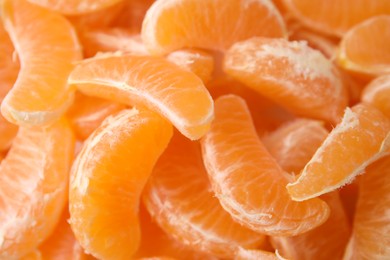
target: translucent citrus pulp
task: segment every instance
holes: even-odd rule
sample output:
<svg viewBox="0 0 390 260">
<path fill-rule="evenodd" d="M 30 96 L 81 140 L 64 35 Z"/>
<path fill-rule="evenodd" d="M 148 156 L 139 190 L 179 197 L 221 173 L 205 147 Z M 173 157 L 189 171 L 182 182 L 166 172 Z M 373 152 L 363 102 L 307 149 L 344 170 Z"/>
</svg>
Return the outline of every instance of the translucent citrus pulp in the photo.
<svg viewBox="0 0 390 260">
<path fill-rule="evenodd" d="M 97 128 L 87 140 L 73 165 L 69 193 L 70 223 L 77 240 L 87 252 L 98 258 L 109 259 L 129 259 L 138 249 L 141 238 L 139 220 L 139 202 L 142 190 L 153 168 L 154 164 L 167 145 L 172 135 L 172 127 L 167 121 L 154 112 L 133 109 L 131 110 L 124 110 L 113 116 L 106 119 L 99 128 Z"/>
<path fill-rule="evenodd" d="M 383 114 L 390 118 L 390 75 L 384 75 L 373 80 L 370 84 L 366 86 L 362 94 L 361 100 L 365 103 L 370 104 L 374 106 L 380 110 Z"/>
<path fill-rule="evenodd" d="M 22 0 L 1 0 L 2 19 L 18 54 L 21 66 L 17 80 L 11 91 L 7 95 L 1 105 L 1 112 L 6 119 L 13 123 L 21 125 L 35 125 L 49 123 L 60 117 L 72 102 L 72 90 L 68 87 L 67 80 L 69 74 L 73 67 L 73 63 L 81 58 L 81 51 L 75 31 L 69 22 L 63 16 Z"/>
<path fill-rule="evenodd" d="M 142 105 L 160 113 L 168 119 L 176 128 L 190 139 L 199 139 L 208 130 L 210 122 L 213 118 L 213 102 L 207 90 L 200 79 L 192 73 L 184 70 L 177 66 L 161 58 L 153 57 L 129 55 L 111 55 L 90 59 L 80 64 L 74 69 L 69 78 L 69 84 L 76 85 L 79 90 L 85 94 L 108 99 L 130 105 Z"/>
<path fill-rule="evenodd" d="M 302 203 L 292 201 L 283 185 L 289 181 L 289 177 L 280 167 L 266 149 L 257 136 L 247 106 L 241 98 L 233 95 L 228 95 L 217 98 L 215 110 L 216 115 L 210 130 L 202 140 L 202 149 L 203 159 L 214 191 L 224 209 L 229 212 L 236 221 L 256 231 L 270 235 L 296 235 L 312 229 L 326 221 L 329 214 L 329 209 L 325 202 L 315 199 Z"/>
</svg>

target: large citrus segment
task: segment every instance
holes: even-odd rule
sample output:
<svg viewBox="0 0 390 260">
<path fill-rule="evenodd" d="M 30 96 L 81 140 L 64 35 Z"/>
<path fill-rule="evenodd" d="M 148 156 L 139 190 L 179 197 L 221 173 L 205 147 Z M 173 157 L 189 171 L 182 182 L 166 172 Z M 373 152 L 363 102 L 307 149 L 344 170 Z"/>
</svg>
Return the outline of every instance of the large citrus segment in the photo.
<svg viewBox="0 0 390 260">
<path fill-rule="evenodd" d="M 74 138 L 69 125 L 64 119 L 46 127 L 24 128 L 20 129 L 7 156 L 0 164 L 0 242 L 0 259 L 12 259 L 21 257 L 31 251 L 50 235 L 58 221 L 65 205 L 70 164 L 73 157 Z"/>
<path fill-rule="evenodd" d="M 347 93 L 343 86 L 340 76 L 330 60 L 326 59 L 320 52 L 308 47 L 305 42 L 290 42 L 284 39 L 256 38 L 251 39 L 234 44 L 227 53 L 224 62 L 224 68 L 227 73 L 256 91 L 276 102 L 283 107 L 298 115 L 321 119 L 333 122 L 337 122 L 342 115 L 343 111 L 347 104 Z"/>
<path fill-rule="evenodd" d="M 5 0 L 1 2 L 2 16 L 5 26 L 14 44 L 20 60 L 21 68 L 15 85 L 2 102 L 1 109 L 2 114 L 11 122 L 21 125 L 34 125 L 47 123 L 59 117 L 71 103 L 72 92 L 67 85 L 67 78 L 73 67 L 72 62 L 81 58 L 80 48 L 75 31 L 67 20 L 63 16 L 22 0 Z"/>
<path fill-rule="evenodd" d="M 379 75 L 387 73 L 390 73 L 390 23 L 390 10 L 388 15 L 374 17 L 359 24 L 352 28 L 343 38 L 340 44 L 338 55 L 338 63 L 344 68 L 348 70 L 375 75 Z M 390 1 L 389 3 L 389 10 L 390 8 Z"/>
<path fill-rule="evenodd" d="M 193 143 L 178 134 L 173 139 L 167 150 L 161 157 L 145 189 L 143 199 L 151 215 L 164 230 L 175 237 L 183 243 L 202 251 L 224 258 L 232 256 L 239 246 L 255 248 L 264 240 L 263 236 L 247 229 L 234 222 L 230 215 L 220 206 L 218 199 L 214 197 L 202 161 L 200 149 L 197 143 Z"/>
<path fill-rule="evenodd" d="M 158 112 L 171 121 L 174 126 L 182 133 L 191 139 L 199 139 L 208 129 L 213 116 L 213 102 L 207 90 L 200 79 L 192 73 L 184 70 L 162 58 L 142 56 L 126 55 L 118 56 L 112 55 L 105 57 L 91 59 L 79 64 L 71 74 L 69 78 L 69 83 L 77 85 L 78 89 L 85 94 L 108 99 L 132 105 L 143 105 Z"/>
<path fill-rule="evenodd" d="M 225 209 L 240 223 L 256 231 L 271 235 L 296 235 L 312 229 L 321 224 L 328 218 L 329 208 L 322 200 L 315 199 L 302 203 L 292 201 L 284 187 L 288 183 L 289 177 L 280 167 L 266 149 L 257 136 L 248 108 L 242 99 L 234 95 L 222 96 L 216 100 L 216 117 L 212 124 L 211 129 L 202 140 L 203 159 L 214 191 Z"/>
<path fill-rule="evenodd" d="M 370 104 L 374 106 L 380 110 L 385 115 L 390 118 L 390 75 L 384 75 L 373 80 L 370 84 L 366 86 L 362 94 L 361 98 L 364 103 Z"/>
<path fill-rule="evenodd" d="M 65 14 L 71 15 L 87 13 L 96 11 L 102 9 L 106 8 L 117 3 L 122 0 L 27 0 L 30 2 L 52 10 Z"/>
<path fill-rule="evenodd" d="M 368 167 L 366 173 L 361 178 L 359 184 L 359 194 L 353 226 L 353 233 L 344 257 L 345 260 L 366 259 L 390 259 L 390 231 L 389 233 L 390 220 L 388 212 L 390 205 L 390 156 L 386 156 Z"/>
<path fill-rule="evenodd" d="M 363 173 L 368 164 L 377 159 L 384 154 L 386 148 L 383 143 L 390 130 L 390 120 L 386 117 L 378 110 L 368 105 L 360 104 L 355 106 L 351 109 L 347 108 L 341 123 L 336 126 L 328 136 L 307 165 L 306 165 L 301 174 L 295 181 L 287 186 L 288 192 L 294 200 L 300 201 L 312 198 L 331 191 L 351 182 L 356 175 Z"/>
<path fill-rule="evenodd" d="M 76 238 L 85 250 L 100 259 L 129 259 L 137 250 L 140 240 L 140 229 L 138 213 L 140 195 L 156 161 L 167 145 L 172 135 L 172 127 L 167 121 L 154 112 L 132 109 L 134 110 L 124 110 L 113 116 L 106 119 L 102 124 L 87 140 L 73 165 L 70 187 L 69 202 L 71 218 L 70 222 Z"/>
<path fill-rule="evenodd" d="M 147 12 L 142 27 L 142 35 L 144 42 L 152 54 L 165 54 L 175 50 L 187 47 L 194 47 L 218 50 L 225 50 L 238 41 L 247 39 L 254 36 L 277 37 L 285 37 L 285 25 L 278 11 L 270 0 L 168 0 L 166 1 L 156 1 Z"/>
<path fill-rule="evenodd" d="M 337 36 L 341 36 L 353 26 L 371 17 L 383 14 L 390 14 L 390 2 L 387 0 L 329 0 L 325 1 L 321 0 L 284 0 L 284 3 L 288 11 L 292 13 L 294 17 L 306 25 L 306 26 L 321 32 Z"/>
<path fill-rule="evenodd" d="M 276 130 L 265 136 L 262 140 L 267 149 L 285 171 L 292 173 L 298 174 L 310 159 L 318 148 L 328 135 L 328 132 L 321 121 L 305 119 L 298 119 L 281 126 Z"/>
</svg>

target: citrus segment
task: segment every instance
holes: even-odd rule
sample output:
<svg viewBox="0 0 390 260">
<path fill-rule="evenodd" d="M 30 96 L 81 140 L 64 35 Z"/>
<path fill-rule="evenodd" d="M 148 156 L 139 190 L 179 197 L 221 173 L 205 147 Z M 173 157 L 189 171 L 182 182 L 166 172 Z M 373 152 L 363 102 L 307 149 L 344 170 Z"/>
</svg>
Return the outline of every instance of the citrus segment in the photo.
<svg viewBox="0 0 390 260">
<path fill-rule="evenodd" d="M 69 78 L 69 83 L 77 85 L 78 89 L 82 92 L 88 95 L 104 98 L 131 105 L 143 105 L 158 112 L 171 121 L 174 126 L 182 133 L 191 139 L 199 139 L 208 129 L 213 116 L 213 102 L 207 90 L 200 79 L 192 73 L 184 70 L 162 58 L 130 55 L 124 55 L 118 56 L 112 55 L 106 57 L 96 58 L 88 60 L 78 65 L 71 74 Z"/>
<path fill-rule="evenodd" d="M 86 96 L 80 93 L 76 93 L 75 97 L 75 101 L 73 105 L 69 109 L 67 114 L 70 120 L 73 129 L 78 139 L 85 140 L 103 121 L 107 117 L 125 108 L 125 106 L 120 104 L 108 101 L 104 99 L 97 98 Z"/>
<path fill-rule="evenodd" d="M 224 258 L 232 256 L 239 246 L 254 248 L 260 245 L 266 237 L 249 230 L 234 222 L 230 215 L 220 206 L 218 199 L 214 197 L 202 161 L 200 148 L 197 144 L 176 134 L 172 140 L 168 148 L 159 160 L 145 189 L 143 196 L 144 203 L 154 219 L 166 233 L 170 234 L 178 240 L 192 248 Z"/>
<path fill-rule="evenodd" d="M 214 191 L 224 209 L 228 211 L 236 221 L 256 231 L 271 235 L 296 235 L 312 229 L 321 224 L 328 218 L 329 208 L 323 201 L 316 199 L 301 203 L 292 201 L 284 187 L 288 182 L 289 177 L 280 167 L 266 149 L 257 136 L 247 106 L 241 98 L 233 95 L 228 95 L 216 99 L 216 115 L 210 130 L 202 140 L 203 159 Z"/>
<path fill-rule="evenodd" d="M 1 2 L 2 18 L 20 59 L 21 68 L 15 85 L 2 102 L 1 111 L 5 118 L 11 122 L 21 125 L 32 125 L 43 124 L 54 121 L 64 112 L 71 103 L 72 92 L 67 84 L 67 78 L 73 66 L 71 63 L 81 58 L 80 49 L 75 31 L 67 20 L 58 14 L 22 0 L 5 0 Z"/>
<path fill-rule="evenodd" d="M 70 212 L 70 224 L 77 240 L 87 252 L 100 259 L 129 259 L 137 250 L 140 240 L 140 230 L 138 214 L 140 194 L 151 172 L 155 162 L 167 145 L 172 135 L 172 128 L 170 124 L 156 113 L 145 110 L 124 110 L 113 116 L 106 119 L 99 128 L 97 128 L 87 140 L 73 165 L 70 186 L 69 202 Z"/>
<path fill-rule="evenodd" d="M 297 236 L 287 237 L 272 237 L 271 240 L 273 245 L 280 253 L 280 254 L 289 259 L 310 260 L 314 259 L 319 260 L 338 259 L 342 259 L 343 254 L 350 235 L 350 228 L 348 219 L 342 205 L 338 192 L 333 192 L 320 197 L 330 206 L 330 215 L 328 219 L 325 223 L 318 227 L 303 234 Z"/>
<path fill-rule="evenodd" d="M 383 14 L 390 14 L 390 2 L 386 0 L 330 0 L 326 1 L 318 0 L 284 0 L 285 7 L 293 16 L 308 27 L 327 34 L 338 36 L 342 36 L 353 26 L 371 17 Z"/>
<path fill-rule="evenodd" d="M 21 257 L 31 251 L 50 235 L 58 221 L 66 201 L 69 168 L 73 155 L 74 138 L 70 127 L 66 121 L 62 119 L 47 127 L 21 128 L 18 133 L 7 156 L 0 165 L 0 208 L 0 258 L 11 259 Z"/>
<path fill-rule="evenodd" d="M 129 28 L 132 30 L 136 30 L 138 34 L 141 30 L 143 20 L 145 15 L 147 11 L 150 7 L 156 0 L 132 0 L 130 1 L 124 1 L 125 5 L 121 12 L 116 18 L 113 25 L 124 28 Z"/>
<path fill-rule="evenodd" d="M 343 111 L 347 104 L 347 94 L 339 75 L 336 69 L 329 60 L 324 57 L 320 52 L 308 47 L 305 42 L 292 42 L 282 39 L 258 38 L 251 38 L 251 39 L 234 44 L 229 50 L 226 55 L 224 63 L 224 70 L 230 75 L 265 96 L 276 102 L 281 106 L 298 115 L 311 117 L 325 120 L 333 122 L 337 122 L 342 115 Z"/>
<path fill-rule="evenodd" d="M 370 84 L 366 86 L 361 96 L 362 102 L 373 105 L 381 111 L 385 115 L 390 118 L 390 75 L 384 75 L 373 80 Z"/>
<path fill-rule="evenodd" d="M 284 125 L 283 125 L 276 130 L 265 136 L 262 140 L 267 149 L 285 171 L 298 174 L 304 167 L 327 136 L 328 132 L 321 121 L 317 121 L 308 119 L 297 119 Z"/>
<path fill-rule="evenodd" d="M 390 157 L 386 156 L 368 167 L 366 173 L 362 175 L 359 184 L 359 194 L 353 226 L 353 232 L 344 256 L 344 260 L 357 259 L 386 259 L 390 258 L 390 242 L 389 229 L 390 221 L 388 213 L 390 202 L 389 196 L 390 178 Z"/>
<path fill-rule="evenodd" d="M 186 47 L 203 48 L 223 51 L 230 47 L 233 43 L 250 38 L 254 36 L 275 37 L 284 37 L 286 33 L 283 20 L 276 8 L 270 0 L 232 0 L 228 1 L 222 0 L 169 0 L 165 1 L 156 1 L 147 12 L 142 27 L 142 37 L 147 47 L 152 54 L 166 54 L 174 50 L 181 49 Z"/>
<path fill-rule="evenodd" d="M 39 250 L 43 260 L 83 260 L 88 258 L 84 253 L 84 251 L 76 240 L 68 222 L 69 214 L 68 209 L 65 209 L 62 215 L 60 220 L 55 229 L 50 236 L 50 237 L 45 240 L 44 243 L 39 246 Z"/>
<path fill-rule="evenodd" d="M 349 31 L 346 34 L 341 41 L 338 53 L 338 63 L 346 69 L 362 73 L 373 75 L 379 75 L 387 73 L 390 73 L 390 48 L 389 50 L 390 42 L 390 15 L 374 17 L 359 24 L 354 27 Z M 390 13 L 390 1 L 389 3 L 389 15 Z"/>
<path fill-rule="evenodd" d="M 358 104 L 351 109 L 347 108 L 341 123 L 336 126 L 328 136 L 305 167 L 299 177 L 294 182 L 287 185 L 288 192 L 294 200 L 300 201 L 316 197 L 322 194 L 332 191 L 349 183 L 359 174 L 363 173 L 368 164 L 384 155 L 387 149 L 388 144 L 383 143 L 390 130 L 390 120 L 383 115 L 380 111 L 368 105 L 362 104 Z"/>
<path fill-rule="evenodd" d="M 30 2 L 35 4 L 60 13 L 70 15 L 80 14 L 92 12 L 102 9 L 106 8 L 119 2 L 123 0 L 27 0 Z"/>
</svg>

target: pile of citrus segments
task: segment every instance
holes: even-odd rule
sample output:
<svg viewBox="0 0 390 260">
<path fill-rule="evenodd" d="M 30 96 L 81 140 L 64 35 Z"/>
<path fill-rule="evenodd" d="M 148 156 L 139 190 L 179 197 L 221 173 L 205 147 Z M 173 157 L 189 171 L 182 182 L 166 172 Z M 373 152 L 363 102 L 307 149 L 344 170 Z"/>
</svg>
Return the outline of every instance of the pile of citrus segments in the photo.
<svg viewBox="0 0 390 260">
<path fill-rule="evenodd" d="M 0 0 L 0 260 L 71 260 L 90 259 L 113 260 L 148 259 L 327 260 L 385 260 L 390 258 L 390 0 Z"/>
</svg>

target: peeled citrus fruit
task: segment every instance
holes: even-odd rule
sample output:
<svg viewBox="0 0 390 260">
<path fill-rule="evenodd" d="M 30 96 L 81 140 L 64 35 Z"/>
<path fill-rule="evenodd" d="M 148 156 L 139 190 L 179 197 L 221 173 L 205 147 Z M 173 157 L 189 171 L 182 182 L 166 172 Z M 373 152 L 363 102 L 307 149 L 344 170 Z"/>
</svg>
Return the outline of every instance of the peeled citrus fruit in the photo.
<svg viewBox="0 0 390 260">
<path fill-rule="evenodd" d="M 163 230 L 188 246 L 222 258 L 229 258 L 240 246 L 252 248 L 261 245 L 265 237 L 245 228 L 234 222 L 230 215 L 222 208 L 212 191 L 202 162 L 200 145 L 176 134 L 165 152 L 160 158 L 154 169 L 153 174 L 149 180 L 143 195 L 143 200 L 151 215 Z"/>
<path fill-rule="evenodd" d="M 68 86 L 67 79 L 73 67 L 72 63 L 82 58 L 76 33 L 70 23 L 61 15 L 30 3 L 24 0 L 1 0 L 2 19 L 18 54 L 21 66 L 17 80 L 11 91 L 7 95 L 1 105 L 1 112 L 6 119 L 13 123 L 21 125 L 32 125 L 45 124 L 53 121 L 61 116 L 71 103 L 73 91 Z"/>
<path fill-rule="evenodd" d="M 128 55 L 110 56 L 99 57 L 87 60 L 77 66 L 72 72 L 69 78 L 69 83 L 77 86 L 79 90 L 85 94 L 108 99 L 119 102 L 131 105 L 142 105 L 158 112 L 167 118 L 178 130 L 191 139 L 199 139 L 208 129 L 213 116 L 213 102 L 207 90 L 200 79 L 192 73 L 184 70 L 177 66 L 161 58 L 155 57 Z"/>
<path fill-rule="evenodd" d="M 390 34 L 388 33 L 390 30 L 390 10 L 389 15 L 377 16 L 358 24 L 347 32 L 341 41 L 338 53 L 338 63 L 346 69 L 357 72 L 373 75 L 379 75 L 387 73 L 390 73 L 390 52 L 389 48 L 390 42 Z M 389 10 L 390 8 L 390 1 L 389 3 Z"/>
<path fill-rule="evenodd" d="M 364 103 L 368 103 L 377 108 L 385 115 L 390 118 L 390 75 L 385 75 L 380 77 L 379 77 L 374 80 L 367 85 L 362 93 L 362 97 L 361 98 Z"/>
<path fill-rule="evenodd" d="M 167 145 L 172 135 L 172 127 L 167 121 L 154 112 L 143 110 L 124 110 L 113 116 L 106 119 L 99 128 L 95 130 L 87 140 L 73 165 L 69 195 L 70 223 L 77 240 L 87 252 L 98 258 L 109 259 L 129 259 L 136 251 L 140 243 L 139 202 L 142 190 L 153 168 L 154 164 Z"/>
<path fill-rule="evenodd" d="M 6 157 L 0 164 L 0 242 L 0 258 L 7 259 L 12 259 L 21 257 L 33 250 L 46 238 L 51 234 L 60 218 L 61 213 L 65 205 L 66 201 L 70 165 L 73 155 L 74 137 L 69 125 L 63 118 L 48 127 L 20 128 L 11 148 Z"/>
<path fill-rule="evenodd" d="M 351 109 L 347 108 L 341 122 L 334 128 L 294 182 L 287 185 L 288 192 L 294 200 L 299 201 L 310 199 L 329 192 L 341 187 L 351 182 L 357 175 L 362 174 L 368 165 L 382 156 L 388 151 L 388 136 L 390 129 L 390 120 L 383 115 L 380 111 L 371 106 L 363 104 L 358 104 Z"/>
<path fill-rule="evenodd" d="M 185 47 L 192 47 L 219 50 L 225 50 L 238 41 L 247 39 L 254 36 L 277 37 L 284 37 L 286 33 L 284 23 L 278 11 L 270 0 L 167 0 L 165 1 L 156 1 L 147 12 L 142 27 L 142 37 L 147 47 L 152 54 L 165 54 L 177 49 L 181 49 Z"/>
<path fill-rule="evenodd" d="M 390 2 L 386 0 L 329 0 L 325 1 L 319 0 L 283 0 L 286 8 L 297 19 L 308 27 L 327 34 L 338 36 L 344 35 L 350 28 L 358 23 L 371 17 L 383 14 L 390 14 Z"/>
<path fill-rule="evenodd" d="M 390 157 L 386 156 L 368 167 L 366 173 L 361 178 L 359 184 L 359 193 L 353 225 L 353 232 L 344 256 L 344 260 L 361 259 L 386 259 L 390 257 L 390 243 L 389 230 L 390 220 L 388 214 L 389 205 L 390 165 Z"/>
<path fill-rule="evenodd" d="M 332 63 L 319 52 L 307 46 L 306 42 L 292 42 L 282 39 L 258 38 L 251 38 L 251 39 L 234 44 L 227 53 L 224 62 L 224 68 L 227 73 L 238 80 L 292 112 L 298 115 L 316 118 L 326 120 L 332 122 L 337 122 L 342 115 L 343 111 L 347 104 L 347 94 L 342 83 L 340 76 Z"/>
<path fill-rule="evenodd" d="M 257 136 L 246 103 L 240 98 L 233 95 L 228 95 L 216 99 L 216 117 L 211 126 L 210 130 L 202 140 L 203 159 L 214 191 L 224 209 L 229 212 L 236 221 L 256 231 L 270 235 L 279 235 L 288 236 L 300 234 L 316 227 L 327 220 L 329 213 L 329 209 L 325 202 L 315 199 L 302 203 L 292 201 L 283 186 L 289 182 L 289 176 L 280 167 L 266 149 Z"/>
</svg>

